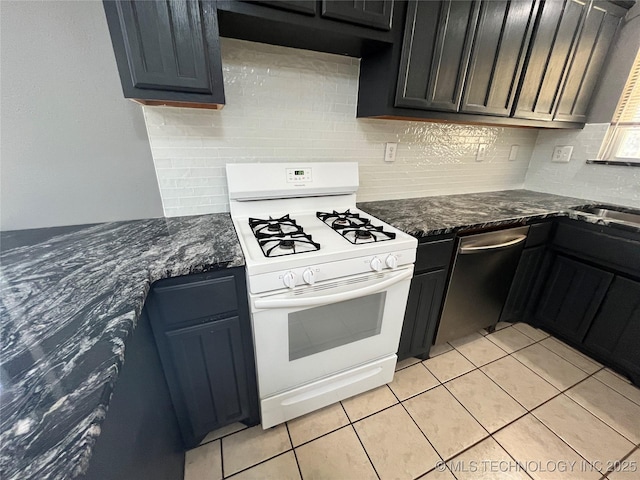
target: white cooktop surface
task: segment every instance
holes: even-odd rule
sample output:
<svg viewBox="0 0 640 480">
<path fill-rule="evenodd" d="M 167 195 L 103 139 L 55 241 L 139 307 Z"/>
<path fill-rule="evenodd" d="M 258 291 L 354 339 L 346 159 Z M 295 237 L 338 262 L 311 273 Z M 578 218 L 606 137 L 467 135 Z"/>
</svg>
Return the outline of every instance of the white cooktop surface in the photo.
<svg viewBox="0 0 640 480">
<path fill-rule="evenodd" d="M 253 274 L 312 265 L 320 263 L 336 262 L 341 260 L 387 254 L 409 248 L 415 249 L 417 244 L 416 239 L 370 215 L 352 206 L 351 211 L 369 219 L 374 226 L 382 226 L 385 231 L 395 233 L 397 238 L 382 241 L 354 244 L 344 238 L 316 216 L 317 211 L 330 212 L 334 209 L 326 209 L 302 212 L 275 211 L 268 215 L 260 215 L 234 216 L 233 220 L 242 246 L 249 275 Z M 313 241 L 320 244 L 320 250 L 272 257 L 265 256 L 249 224 L 249 218 L 279 218 L 287 214 L 303 229 L 305 234 L 311 235 Z M 344 212 L 343 208 L 334 210 Z"/>
</svg>

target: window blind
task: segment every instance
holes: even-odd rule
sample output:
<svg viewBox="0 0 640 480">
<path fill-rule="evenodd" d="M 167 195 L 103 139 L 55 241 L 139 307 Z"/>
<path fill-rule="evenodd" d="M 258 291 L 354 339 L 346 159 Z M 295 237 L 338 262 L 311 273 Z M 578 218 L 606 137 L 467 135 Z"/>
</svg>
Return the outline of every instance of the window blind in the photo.
<svg viewBox="0 0 640 480">
<path fill-rule="evenodd" d="M 640 50 L 636 55 L 634 62 L 616 109 L 609 129 L 600 150 L 597 160 L 588 162 L 593 163 L 621 164 L 635 166 L 640 165 Z"/>
<path fill-rule="evenodd" d="M 640 124 L 640 50 L 636 57 L 631 71 L 616 110 L 612 123 L 621 125 Z"/>
</svg>

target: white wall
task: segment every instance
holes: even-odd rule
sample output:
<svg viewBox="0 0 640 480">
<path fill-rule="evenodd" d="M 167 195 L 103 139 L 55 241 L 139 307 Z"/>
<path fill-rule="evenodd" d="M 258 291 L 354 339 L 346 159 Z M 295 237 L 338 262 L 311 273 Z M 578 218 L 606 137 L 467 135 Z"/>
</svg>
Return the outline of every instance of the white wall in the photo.
<svg viewBox="0 0 640 480">
<path fill-rule="evenodd" d="M 162 207 L 141 108 L 123 97 L 105 17 L 101 2 L 55 1 L 4 1 L 0 2 L 1 61 L 0 120 L 0 230 L 7 230 L 162 216 Z"/>
<path fill-rule="evenodd" d="M 227 211 L 228 204 L 224 166 L 230 162 L 359 161 L 361 182 L 358 199 L 362 201 L 521 188 L 537 134 L 536 129 L 506 128 L 400 121 L 355 119 L 359 60 L 339 56 L 227 39 L 222 40 L 222 52 L 227 105 L 220 111 L 155 107 L 144 107 L 145 116 L 166 216 Z M 388 164 L 383 161 L 385 142 L 399 142 L 396 163 Z M 479 142 L 489 144 L 487 159 L 481 163 L 474 161 Z M 510 145 L 520 145 L 516 161 L 508 161 Z"/>
<path fill-rule="evenodd" d="M 538 137 L 526 177 L 525 188 L 537 191 L 584 198 L 604 202 L 640 207 L 640 168 L 636 167 L 597 165 L 586 165 L 586 160 L 596 158 L 609 124 L 587 124 L 583 130 L 552 131 L 541 130 Z M 560 145 L 573 145 L 574 149 L 570 163 L 552 163 L 551 158 L 554 147 Z"/>
</svg>

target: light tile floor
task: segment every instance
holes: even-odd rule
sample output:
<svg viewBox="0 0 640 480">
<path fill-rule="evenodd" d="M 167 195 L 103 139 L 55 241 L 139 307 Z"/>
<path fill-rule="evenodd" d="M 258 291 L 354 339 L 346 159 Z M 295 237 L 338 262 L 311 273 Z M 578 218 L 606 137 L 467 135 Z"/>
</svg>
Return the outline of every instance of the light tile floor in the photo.
<svg viewBox="0 0 640 480">
<path fill-rule="evenodd" d="M 252 479 L 412 479 L 433 480 L 502 479 L 640 479 L 640 390 L 618 375 L 542 331 L 523 324 L 500 324 L 495 333 L 480 332 L 432 350 L 437 354 L 428 360 L 408 359 L 399 363 L 392 383 L 264 431 L 260 426 L 249 428 L 236 424 L 211 433 L 199 447 L 186 453 L 185 480 Z"/>
</svg>

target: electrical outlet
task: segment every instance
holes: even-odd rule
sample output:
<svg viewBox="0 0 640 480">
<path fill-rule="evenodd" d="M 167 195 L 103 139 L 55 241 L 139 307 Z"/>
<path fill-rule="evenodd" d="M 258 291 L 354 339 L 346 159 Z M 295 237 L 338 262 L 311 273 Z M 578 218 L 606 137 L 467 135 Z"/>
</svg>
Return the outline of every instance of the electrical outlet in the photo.
<svg viewBox="0 0 640 480">
<path fill-rule="evenodd" d="M 486 159 L 487 154 L 488 144 L 479 144 L 476 156 L 476 160 L 477 162 L 481 162 Z"/>
<path fill-rule="evenodd" d="M 512 145 L 510 151 L 509 157 L 509 161 L 515 161 L 517 158 L 518 151 L 519 147 L 518 145 Z"/>
<path fill-rule="evenodd" d="M 386 143 L 384 161 L 387 162 L 395 162 L 396 155 L 397 149 L 397 143 L 389 142 Z"/>
<path fill-rule="evenodd" d="M 563 163 L 569 163 L 573 150 L 573 146 L 556 146 L 553 151 L 552 162 Z"/>
</svg>

